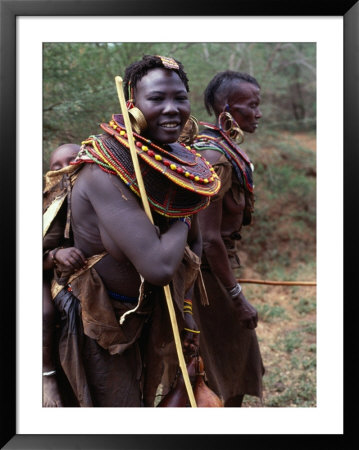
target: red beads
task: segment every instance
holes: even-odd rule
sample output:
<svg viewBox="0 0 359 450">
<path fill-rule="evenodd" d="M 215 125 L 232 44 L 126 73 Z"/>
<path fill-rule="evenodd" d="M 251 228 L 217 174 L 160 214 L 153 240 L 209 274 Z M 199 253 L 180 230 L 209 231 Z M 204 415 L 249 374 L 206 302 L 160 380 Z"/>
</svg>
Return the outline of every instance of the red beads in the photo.
<svg viewBox="0 0 359 450">
<path fill-rule="evenodd" d="M 204 184 L 214 181 L 214 170 L 211 166 L 202 156 L 202 155 L 195 150 L 181 143 L 181 145 L 198 158 L 199 158 L 206 162 L 208 169 L 212 172 L 212 176 L 206 178 L 189 172 L 188 168 L 184 168 L 179 166 L 173 161 L 167 159 L 155 152 L 156 148 L 162 152 L 165 151 L 149 140 L 144 138 L 141 136 L 134 133 L 136 137 L 135 143 L 136 147 L 143 151 L 150 157 L 156 159 L 156 161 L 160 161 L 164 166 L 181 175 L 197 183 Z M 112 121 L 110 124 L 111 127 L 116 130 L 116 134 L 118 134 L 128 140 L 127 132 L 126 134 L 125 130 Z M 128 146 L 128 144 L 118 139 L 124 145 Z M 149 148 L 151 145 L 152 149 Z"/>
</svg>

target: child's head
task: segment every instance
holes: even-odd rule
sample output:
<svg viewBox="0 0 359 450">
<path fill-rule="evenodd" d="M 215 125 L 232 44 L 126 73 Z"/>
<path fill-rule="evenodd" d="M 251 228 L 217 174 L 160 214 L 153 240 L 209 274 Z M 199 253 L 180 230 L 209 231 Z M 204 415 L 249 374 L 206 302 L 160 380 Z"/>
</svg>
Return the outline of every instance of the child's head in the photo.
<svg viewBox="0 0 359 450">
<path fill-rule="evenodd" d="M 64 144 L 55 149 L 52 153 L 50 159 L 50 170 L 52 171 L 59 170 L 69 165 L 70 162 L 75 158 L 77 154 L 80 149 L 80 145 L 70 143 L 68 144 Z"/>
</svg>

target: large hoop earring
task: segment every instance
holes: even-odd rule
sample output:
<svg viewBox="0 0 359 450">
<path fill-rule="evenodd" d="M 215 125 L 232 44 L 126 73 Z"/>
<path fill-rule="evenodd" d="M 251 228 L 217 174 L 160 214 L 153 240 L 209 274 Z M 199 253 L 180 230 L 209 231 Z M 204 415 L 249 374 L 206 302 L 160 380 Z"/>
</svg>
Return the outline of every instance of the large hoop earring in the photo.
<svg viewBox="0 0 359 450">
<path fill-rule="evenodd" d="M 133 107 L 128 111 L 129 113 L 130 119 L 133 130 L 138 134 L 142 134 L 147 128 L 147 123 L 145 118 L 142 112 L 139 108 L 135 107 Z"/>
<path fill-rule="evenodd" d="M 240 127 L 231 114 L 227 110 L 220 113 L 218 119 L 219 127 L 228 137 L 236 142 L 236 143 L 241 144 L 244 140 L 244 134 Z"/>
<path fill-rule="evenodd" d="M 190 145 L 198 134 L 199 132 L 199 128 L 198 121 L 195 117 L 191 115 L 184 126 L 184 127 L 177 141 L 186 145 Z"/>
</svg>

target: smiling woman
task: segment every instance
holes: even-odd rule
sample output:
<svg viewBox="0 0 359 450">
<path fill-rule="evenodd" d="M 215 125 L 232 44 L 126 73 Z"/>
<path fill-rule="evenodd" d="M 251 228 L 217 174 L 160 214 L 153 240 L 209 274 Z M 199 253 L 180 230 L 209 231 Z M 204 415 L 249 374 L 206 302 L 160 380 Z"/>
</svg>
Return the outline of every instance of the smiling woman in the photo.
<svg viewBox="0 0 359 450">
<path fill-rule="evenodd" d="M 147 56 L 127 68 L 124 79 L 127 96 L 127 106 L 133 118 L 133 135 L 149 203 L 152 209 L 154 225 L 148 218 L 139 203 L 139 188 L 129 150 L 129 137 L 121 114 L 114 114 L 109 122 L 101 124 L 102 134 L 92 135 L 84 141 L 76 159 L 66 174 L 70 179 L 72 188 L 67 191 L 74 245 L 81 250 L 87 259 L 86 267 L 72 274 L 64 273 L 57 267 L 55 282 L 52 286 L 52 296 L 62 318 L 59 346 L 59 372 L 64 376 L 63 389 L 68 388 L 63 400 L 64 406 L 154 406 L 157 388 L 161 384 L 163 396 L 168 386 L 163 381 L 164 368 L 170 369 L 166 376 L 167 383 L 172 383 L 176 372 L 176 359 L 171 356 L 171 363 L 165 364 L 166 357 L 172 354 L 167 349 L 173 338 L 169 325 L 168 314 L 161 287 L 170 283 L 179 326 L 183 331 L 183 348 L 192 354 L 198 345 L 198 330 L 191 314 L 184 312 L 184 300 L 189 301 L 194 283 L 200 283 L 199 271 L 200 237 L 196 213 L 209 205 L 209 198 L 219 190 L 220 182 L 209 163 L 192 148 L 176 142 L 190 115 L 187 77 L 181 64 L 173 59 L 156 56 Z M 56 193 L 56 177 L 51 177 L 49 193 Z"/>
<path fill-rule="evenodd" d="M 137 84 L 134 93 L 134 103 L 142 112 L 146 118 L 147 124 L 147 128 L 143 133 L 146 137 L 164 144 L 176 142 L 181 132 L 189 117 L 190 113 L 190 105 L 187 92 L 183 83 L 176 73 L 167 69 L 158 68 L 153 70 L 145 77 L 140 80 Z"/>
<path fill-rule="evenodd" d="M 181 63 L 172 59 L 164 57 L 145 55 L 141 61 L 136 62 L 129 66 L 126 70 L 124 81 L 125 87 L 125 95 L 130 109 L 130 113 L 135 109 L 137 114 L 142 114 L 146 119 L 142 120 L 143 126 L 141 130 L 144 136 L 164 144 L 176 142 L 190 115 L 190 105 L 188 95 L 189 88 L 187 76 Z"/>
</svg>

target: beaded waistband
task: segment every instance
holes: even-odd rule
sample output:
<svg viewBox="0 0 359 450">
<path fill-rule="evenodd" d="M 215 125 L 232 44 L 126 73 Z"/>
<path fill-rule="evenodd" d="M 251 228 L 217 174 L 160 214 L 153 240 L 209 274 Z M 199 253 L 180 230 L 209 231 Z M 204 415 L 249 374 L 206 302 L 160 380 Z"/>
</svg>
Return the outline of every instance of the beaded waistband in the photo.
<svg viewBox="0 0 359 450">
<path fill-rule="evenodd" d="M 136 297 L 130 297 L 108 290 L 107 291 L 109 297 L 115 300 L 127 303 L 132 303 L 134 304 L 138 302 L 138 298 Z"/>
</svg>

